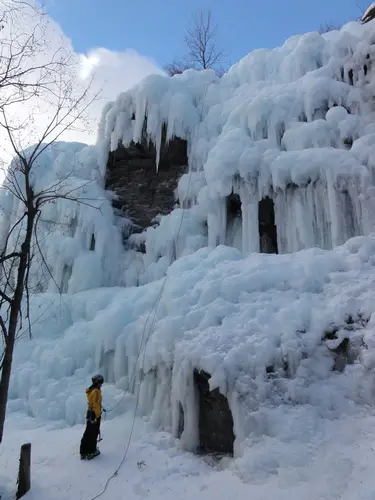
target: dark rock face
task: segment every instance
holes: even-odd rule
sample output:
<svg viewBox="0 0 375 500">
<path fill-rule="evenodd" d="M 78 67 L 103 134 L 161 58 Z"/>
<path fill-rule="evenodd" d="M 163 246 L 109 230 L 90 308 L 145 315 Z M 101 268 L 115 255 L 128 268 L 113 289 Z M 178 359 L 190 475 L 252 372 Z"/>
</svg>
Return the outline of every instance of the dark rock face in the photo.
<svg viewBox="0 0 375 500">
<path fill-rule="evenodd" d="M 265 197 L 259 202 L 258 219 L 260 250 L 261 253 L 268 253 L 277 254 L 278 252 L 277 235 L 277 228 L 275 222 L 275 214 L 274 201 L 269 197 Z M 241 202 L 240 195 L 233 193 L 227 197 L 227 230 L 236 218 L 242 219 Z"/>
<path fill-rule="evenodd" d="M 242 217 L 241 206 L 241 200 L 239 195 L 232 192 L 232 194 L 227 197 L 227 220 L 229 221 L 234 219 L 237 217 Z"/>
<path fill-rule="evenodd" d="M 269 253 L 276 254 L 278 253 L 277 236 L 277 229 L 275 223 L 275 216 L 274 203 L 272 199 L 268 197 L 266 197 L 259 202 L 259 226 L 260 248 L 260 253 Z"/>
<path fill-rule="evenodd" d="M 194 374 L 194 381 L 199 397 L 199 429 L 200 451 L 204 453 L 220 453 L 233 455 L 233 445 L 235 438 L 233 428 L 233 421 L 232 414 L 227 399 L 217 389 L 210 391 L 208 382 L 211 377 L 208 373 L 195 371 Z"/>
<path fill-rule="evenodd" d="M 348 364 L 354 364 L 365 344 L 362 336 L 357 335 L 353 336 L 351 332 L 358 332 L 367 326 L 370 318 L 360 313 L 355 317 L 348 315 L 346 316 L 343 322 L 340 326 L 333 325 L 324 332 L 322 339 L 330 351 L 333 355 L 333 371 L 343 371 Z"/>
<path fill-rule="evenodd" d="M 185 420 L 183 407 L 182 406 L 180 402 L 179 404 L 179 415 L 178 428 L 178 432 L 177 434 L 178 438 L 181 438 L 181 436 L 184 430 L 184 420 Z"/>
<path fill-rule="evenodd" d="M 188 161 L 187 154 L 187 141 L 175 137 L 169 143 L 162 146 L 158 171 L 156 169 L 156 150 L 153 144 L 144 143 L 140 144 L 131 144 L 127 149 L 120 144 L 117 150 L 109 154 L 107 165 L 105 187 L 115 193 L 118 197 L 112 202 L 117 213 L 130 219 L 134 225 L 133 232 L 138 232 L 152 225 L 153 220 L 158 214 L 166 215 L 172 211 L 176 202 L 174 193 L 179 179 L 187 170 Z"/>
</svg>

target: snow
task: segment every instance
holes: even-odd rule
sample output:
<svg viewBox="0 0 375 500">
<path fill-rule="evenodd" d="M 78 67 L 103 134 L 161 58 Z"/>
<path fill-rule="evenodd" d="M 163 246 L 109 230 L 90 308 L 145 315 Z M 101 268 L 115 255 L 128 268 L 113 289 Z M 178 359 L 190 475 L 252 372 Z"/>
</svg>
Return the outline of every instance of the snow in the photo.
<svg viewBox="0 0 375 500">
<path fill-rule="evenodd" d="M 53 188 L 62 196 L 44 206 L 34 244 L 41 247 L 44 259 L 37 255 L 32 263 L 30 312 L 32 320 L 32 338 L 24 326 L 16 348 L 10 392 L 4 459 L 7 485 L 14 475 L 13 447 L 33 435 L 36 444 L 37 486 L 28 497 L 42 498 L 47 490 L 56 498 L 89 498 L 106 479 L 121 455 L 126 438 L 119 439 L 121 428 L 128 432 L 135 400 L 139 399 L 136 434 L 130 449 L 132 465 L 122 469 L 133 496 L 184 498 L 254 494 L 255 498 L 360 498 L 373 498 L 373 481 L 367 456 L 374 438 L 370 408 L 374 402 L 375 345 L 374 340 L 375 249 L 374 220 L 375 181 L 373 151 L 375 135 L 372 101 L 375 79 L 371 61 L 375 54 L 370 26 L 350 23 L 334 33 L 297 35 L 275 50 L 255 50 L 219 78 L 211 71 L 189 71 L 171 78 L 152 75 L 104 107 L 96 146 L 58 142 L 39 156 L 32 181 L 37 193 Z M 176 192 L 179 203 L 175 209 L 141 234 L 131 234 L 131 221 L 115 216 L 111 203 L 113 195 L 104 189 L 106 160 L 111 149 L 146 139 L 155 143 L 159 159 L 164 123 L 168 140 L 176 136 L 187 140 L 190 171 L 180 179 Z M 227 398 L 234 421 L 234 460 L 223 460 L 220 470 L 185 452 L 198 449 L 198 402 L 193 376 L 195 369 L 210 373 L 210 389 L 217 388 Z M 87 463 L 69 463 L 81 434 L 85 408 L 84 390 L 93 372 L 101 371 L 105 378 L 105 407 L 113 408 L 103 429 L 109 435 L 107 454 L 90 465 L 90 492 L 81 480 Z M 260 254 L 259 202 L 267 197 L 273 200 L 279 255 Z M 10 193 L 9 177 L 0 196 L 0 244 L 23 211 L 22 204 Z M 228 212 L 228 196 L 237 196 L 241 203 L 239 213 Z M 26 425 L 25 414 L 44 428 L 21 430 Z M 108 498 L 123 497 L 123 482 L 113 488 Z M 184 431 L 179 437 L 180 404 L 184 414 Z M 151 462 L 143 471 L 134 466 L 135 460 Z M 13 233 L 8 246 L 17 247 L 17 234 Z M 338 353 L 348 338 L 348 352 Z M 80 202 L 65 198 L 71 192 Z M 145 254 L 136 250 L 144 244 Z"/>
<path fill-rule="evenodd" d="M 25 336 L 19 340 L 14 360 L 16 368 L 11 381 L 9 411 L 23 409 L 36 418 L 46 418 L 74 425 L 82 421 L 84 413 L 83 389 L 93 371 L 100 370 L 111 384 L 107 390 L 107 406 L 113 407 L 121 398 L 124 390 L 140 395 L 139 411 L 150 419 L 154 426 L 176 434 L 179 402 L 184 408 L 185 430 L 181 437 L 182 446 L 193 450 L 197 445 L 197 409 L 192 382 L 194 368 L 211 373 L 210 385 L 227 396 L 234 417 L 235 454 L 240 457 L 248 442 L 260 435 L 286 437 L 282 423 L 271 417 L 277 406 L 287 413 L 297 404 L 300 414 L 310 415 L 313 407 L 317 419 L 333 419 L 356 412 L 356 405 L 371 404 L 373 396 L 372 372 L 375 367 L 372 336 L 373 322 L 373 296 L 375 288 L 375 238 L 358 237 L 331 251 L 311 249 L 292 254 L 278 255 L 253 254 L 245 259 L 235 248 L 220 246 L 213 250 L 205 248 L 175 261 L 167 270 L 167 278 L 143 286 L 123 288 L 100 288 L 63 296 L 40 294 L 31 298 L 31 314 L 35 321 L 32 341 Z M 356 363 L 348 365 L 343 373 L 332 371 L 335 358 L 324 339 L 333 327 L 348 338 L 355 351 Z M 116 408 L 111 418 L 124 411 L 123 403 Z M 270 366 L 276 375 L 270 377 L 265 370 Z"/>
<path fill-rule="evenodd" d="M 261 500 L 272 498 L 279 500 L 320 499 L 331 500 L 372 499 L 374 490 L 372 458 L 375 438 L 372 413 L 364 412 L 351 419 L 344 418 L 329 425 L 318 425 L 313 436 L 304 434 L 307 420 L 300 418 L 290 422 L 290 441 L 281 442 L 276 438 L 260 438 L 244 460 L 225 459 L 219 463 L 204 457 L 197 457 L 181 450 L 178 442 L 166 433 L 155 433 L 148 423 L 137 418 L 132 440 L 126 459 L 117 476 L 111 480 L 105 493 L 100 497 L 104 500 L 114 500 L 148 498 L 158 500 L 188 500 L 193 497 L 208 500 L 213 497 L 223 500 L 236 496 L 240 498 L 252 497 Z M 82 462 L 78 459 L 77 452 L 83 429 L 81 425 L 68 429 L 55 429 L 51 426 L 47 427 L 16 414 L 8 426 L 7 437 L 3 443 L 0 458 L 0 492 L 3 500 L 14 499 L 18 466 L 19 447 L 25 442 L 32 442 L 32 487 L 25 500 L 46 500 L 52 498 L 59 500 L 90 500 L 102 491 L 107 480 L 117 469 L 123 457 L 131 429 L 132 417 L 130 412 L 120 418 L 107 422 L 102 426 L 103 440 L 100 444 L 102 454 L 96 459 L 89 462 Z"/>
</svg>

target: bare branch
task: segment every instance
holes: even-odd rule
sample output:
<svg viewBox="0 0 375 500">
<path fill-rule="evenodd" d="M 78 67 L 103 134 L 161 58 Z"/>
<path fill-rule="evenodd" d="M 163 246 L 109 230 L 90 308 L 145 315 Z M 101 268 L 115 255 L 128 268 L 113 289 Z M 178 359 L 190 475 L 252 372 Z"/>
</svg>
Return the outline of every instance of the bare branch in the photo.
<svg viewBox="0 0 375 500">
<path fill-rule="evenodd" d="M 16 222 L 12 227 L 8 233 L 6 238 L 2 252 L 3 255 L 6 251 L 8 245 L 9 239 L 12 234 L 17 227 L 21 224 L 26 217 L 27 215 L 26 211 Z"/>
<path fill-rule="evenodd" d="M 80 108 L 80 106 L 88 94 L 89 86 L 85 91 L 63 115 L 58 121 L 56 118 L 56 122 L 53 128 L 47 127 L 48 131 L 45 132 L 42 137 L 43 141 L 49 137 L 53 132 L 55 130 L 63 124 L 66 118 L 71 117 L 68 121 L 54 137 L 42 146 L 42 139 L 38 144 L 33 153 L 31 162 L 34 162 L 52 143 L 56 142 L 61 135 L 72 127 L 74 123 L 78 121 L 97 98 L 100 92 L 96 93 L 84 106 Z M 72 114 L 78 109 L 77 116 Z"/>
<path fill-rule="evenodd" d="M 57 195 L 58 191 L 52 187 L 42 191 L 40 194 L 36 195 L 37 203 L 41 200 L 48 198 L 52 196 L 54 199 L 59 198 L 64 198 L 68 199 L 72 193 L 73 193 L 80 190 L 89 185 L 93 182 L 92 180 L 88 180 L 77 186 L 61 193 Z M 55 184 L 57 186 L 61 183 L 59 182 Z M 78 202 L 79 198 L 77 198 Z"/>
<path fill-rule="evenodd" d="M 69 181 L 70 172 L 65 178 L 60 179 L 36 193 L 37 161 L 42 154 L 68 130 L 75 129 L 84 118 L 87 110 L 100 93 L 91 96 L 91 81 L 80 94 L 74 90 L 74 71 L 70 57 L 62 48 L 57 50 L 46 63 L 40 63 L 45 57 L 49 42 L 42 12 L 37 9 L 33 12 L 40 16 L 33 28 L 26 32 L 22 17 L 23 11 L 32 8 L 27 0 L 0 0 L 0 126 L 10 145 L 14 158 L 2 188 L 6 189 L 18 200 L 21 215 L 9 230 L 4 242 L 0 242 L 0 308 L 4 308 L 0 317 L 0 328 L 5 339 L 4 350 L 0 358 L 1 369 L 0 378 L 0 443 L 2 439 L 12 363 L 12 356 L 15 342 L 22 334 L 22 307 L 24 303 L 30 338 L 32 323 L 31 318 L 30 299 L 33 288 L 32 275 L 34 271 L 33 258 L 38 251 L 41 261 L 41 269 L 46 269 L 55 284 L 59 288 L 43 254 L 37 230 L 41 214 L 41 206 L 48 202 L 63 199 L 86 205 L 101 210 L 96 206 L 89 204 L 82 195 L 89 181 L 78 185 Z M 48 121 L 32 147 L 28 147 L 40 114 L 45 112 L 45 104 L 48 110 L 43 119 Z M 14 104 L 28 103 L 30 111 L 28 117 L 19 119 L 13 109 Z M 41 279 L 37 273 L 38 283 L 44 279 L 43 271 Z M 3 23 L 7 28 L 2 30 Z"/>
<path fill-rule="evenodd" d="M 10 141 L 15 154 L 16 154 L 21 164 L 25 165 L 26 160 L 25 159 L 21 154 L 16 145 L 14 137 L 12 132 L 12 128 L 11 126 L 10 128 L 4 106 L 3 108 L 2 106 L 1 111 L 4 120 L 4 124 L 5 125 L 1 124 L 6 131 L 8 135 L 8 137 Z M 24 201 L 25 202 L 26 200 L 22 197 L 21 193 L 18 197 Z"/>
<path fill-rule="evenodd" d="M 0 327 L 3 335 L 4 343 L 5 344 L 6 344 L 7 336 L 7 330 L 2 317 L 0 314 Z"/>
<path fill-rule="evenodd" d="M 29 279 L 31 264 L 31 258 L 29 253 L 28 259 L 26 276 L 25 277 L 25 281 L 26 301 L 26 316 L 28 323 L 29 333 L 29 337 L 31 340 L 32 336 L 31 324 L 30 313 L 30 304 L 29 283 Z"/>
<path fill-rule="evenodd" d="M 177 74 L 181 74 L 186 70 L 192 68 L 190 67 L 192 66 L 187 63 L 180 61 L 174 60 L 172 63 L 165 65 L 163 69 L 164 69 L 169 76 L 173 76 Z"/>
<path fill-rule="evenodd" d="M 54 194 L 56 195 L 45 197 L 39 198 L 39 200 L 42 199 L 41 203 L 39 203 L 39 207 L 43 204 L 47 203 L 47 202 L 59 199 L 63 199 L 76 202 L 78 204 L 90 207 L 101 212 L 101 208 L 91 204 L 84 201 L 83 202 L 84 198 L 78 198 L 67 196 L 69 195 L 61 194 L 62 195 Z"/>
<path fill-rule="evenodd" d="M 17 258 L 15 257 L 19 257 L 22 255 L 18 252 L 13 252 L 5 256 L 1 256 L 0 259 L 0 264 L 1 264 L 10 259 Z"/>
<path fill-rule="evenodd" d="M 185 34 L 185 44 L 187 48 L 187 54 L 181 61 L 176 60 L 164 67 L 165 71 L 171 76 L 181 73 L 190 68 L 199 70 L 214 69 L 220 77 L 224 72 L 220 65 L 225 63 L 226 56 L 224 50 L 219 47 L 218 40 L 218 27 L 213 21 L 212 9 L 206 10 L 201 10 L 198 14 L 194 16 Z"/>
<path fill-rule="evenodd" d="M 6 295 L 3 291 L 0 290 L 0 297 L 4 299 L 4 300 L 10 304 L 14 303 L 13 302 L 13 299 L 12 299 Z"/>
<path fill-rule="evenodd" d="M 340 30 L 340 26 L 333 23 L 325 23 L 320 26 L 319 31 L 320 34 L 329 33 L 327 32 L 333 31 Z"/>
<path fill-rule="evenodd" d="M 42 261 L 46 268 L 48 272 L 48 273 L 56 286 L 56 287 L 60 294 L 61 292 L 60 286 L 57 283 L 46 261 L 38 240 L 37 229 L 38 222 L 40 218 L 41 213 L 39 210 L 36 221 L 34 230 L 36 242 Z"/>
<path fill-rule="evenodd" d="M 52 184 L 46 189 L 44 189 L 36 194 L 36 198 L 37 198 L 44 195 L 48 193 L 56 193 L 69 178 L 70 178 L 74 171 L 73 167 L 63 178 L 58 180 L 53 184 Z"/>
</svg>

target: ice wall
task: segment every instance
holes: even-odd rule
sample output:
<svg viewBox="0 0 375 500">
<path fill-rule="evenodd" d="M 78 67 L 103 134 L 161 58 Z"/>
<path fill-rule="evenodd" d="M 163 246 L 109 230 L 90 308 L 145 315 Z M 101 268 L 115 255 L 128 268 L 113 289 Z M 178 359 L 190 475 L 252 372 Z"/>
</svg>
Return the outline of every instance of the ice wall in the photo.
<svg viewBox="0 0 375 500">
<path fill-rule="evenodd" d="M 317 418 L 306 431 L 315 433 L 314 424 L 320 419 L 337 417 L 356 410 L 356 404 L 373 404 L 374 359 L 373 324 L 375 280 L 375 244 L 372 237 L 358 237 L 338 246 L 353 235 L 370 233 L 374 208 L 374 143 L 372 23 L 364 27 L 351 23 L 339 31 L 322 36 L 315 33 L 289 39 L 282 48 L 252 52 L 220 79 L 211 72 L 188 71 L 173 78 L 153 76 L 105 107 L 96 146 L 56 144 L 39 160 L 34 181 L 36 188 L 60 183 L 63 188 L 76 190 L 83 204 L 60 199 L 46 208 L 40 228 L 40 242 L 53 278 L 47 273 L 44 262 L 35 260 L 32 279 L 36 290 L 55 292 L 57 287 L 70 293 L 61 298 L 57 293 L 32 295 L 34 337 L 30 342 L 23 336 L 16 353 L 10 409 L 24 409 L 34 416 L 80 423 L 84 414 L 83 388 L 93 370 L 101 369 L 110 383 L 106 393 L 108 407 L 121 399 L 123 390 L 135 395 L 140 387 L 140 411 L 157 426 L 176 433 L 180 403 L 185 415 L 184 447 L 197 445 L 197 408 L 192 377 L 194 368 L 212 374 L 211 385 L 227 396 L 234 416 L 237 453 L 260 434 L 285 437 L 290 415 L 308 422 L 312 411 Z M 188 139 L 190 172 L 180 180 L 178 194 L 182 207 L 161 219 L 160 225 L 132 238 L 144 241 L 146 254 L 122 249 L 121 232 L 114 218 L 108 194 L 102 188 L 108 150 L 142 139 L 144 131 L 160 150 L 162 124 L 167 123 L 167 135 Z M 267 196 L 274 201 L 279 250 L 285 255 L 259 255 L 259 201 Z M 22 207 L 9 193 L 1 196 L 3 239 Z M 356 358 L 342 373 L 336 372 L 334 351 L 348 337 Z M 228 198 L 233 192 L 241 201 L 241 217 L 228 217 Z M 313 245 L 334 250 L 307 249 L 287 254 Z M 112 285 L 125 284 L 134 285 L 119 289 Z"/>
<path fill-rule="evenodd" d="M 200 212 L 208 222 L 208 245 L 232 244 L 247 254 L 259 250 L 258 202 L 267 195 L 274 200 L 279 252 L 289 252 L 313 246 L 331 248 L 341 244 L 351 237 L 369 233 L 373 226 L 370 205 L 374 171 L 369 152 L 375 141 L 373 98 L 374 69 L 373 23 L 361 25 L 352 21 L 341 29 L 322 35 L 315 33 L 292 37 L 281 47 L 271 50 L 256 50 L 236 64 L 220 79 L 210 71 L 198 73 L 192 70 L 173 77 L 151 76 L 107 106 L 102 117 L 98 145 L 105 151 L 116 149 L 119 141 L 125 145 L 147 138 L 155 143 L 160 152 L 162 125 L 167 125 L 167 138 L 175 136 L 187 139 L 190 173 L 181 179 L 178 191 L 181 201 L 198 205 Z M 240 194 L 242 205 L 241 228 L 227 227 L 226 199 L 232 192 Z"/>
<path fill-rule="evenodd" d="M 90 206 L 59 200 L 45 207 L 40 223 L 40 240 L 47 263 L 34 264 L 34 287 L 40 291 L 59 289 L 69 292 L 105 285 L 140 285 L 163 277 L 171 262 L 204 246 L 231 245 L 247 255 L 261 250 L 259 230 L 259 202 L 266 197 L 273 200 L 279 254 L 317 246 L 326 249 L 340 245 L 353 236 L 369 234 L 373 228 L 375 164 L 371 153 L 375 142 L 373 101 L 374 71 L 373 24 L 349 23 L 340 30 L 322 35 L 315 33 L 293 37 L 276 50 L 255 50 L 219 78 L 211 71 L 198 72 L 191 70 L 171 78 L 154 74 L 104 107 L 97 143 L 93 148 L 76 144 L 56 145 L 45 152 L 36 169 L 37 181 L 45 187 L 57 182 L 59 189 L 73 189 L 90 200 Z M 127 235 L 124 221 L 115 218 L 110 207 L 110 194 L 103 190 L 108 151 L 117 149 L 119 141 L 126 145 L 147 138 L 156 145 L 159 157 L 164 123 L 167 139 L 177 136 L 187 140 L 190 171 L 180 179 L 177 195 L 181 208 L 162 218 L 159 226 L 128 239 L 129 244 L 123 252 L 121 241 Z M 3 211 L 0 234 L 7 234 L 9 223 L 18 217 L 22 208 L 9 194 L 0 198 Z M 240 197 L 240 213 L 233 219 L 228 212 L 228 197 L 233 193 Z M 135 250 L 142 243 L 146 249 L 145 255 Z"/>
<path fill-rule="evenodd" d="M 9 410 L 25 410 L 36 417 L 67 421 L 71 426 L 83 420 L 85 407 L 84 390 L 93 370 L 101 370 L 108 382 L 103 389 L 105 406 L 109 409 L 119 402 L 114 412 L 108 413 L 107 418 L 133 408 L 132 394 L 140 393 L 138 410 L 157 427 L 177 434 L 180 403 L 184 411 L 184 432 L 181 438 L 183 447 L 193 449 L 197 446 L 198 410 L 193 378 L 194 368 L 211 374 L 211 389 L 217 388 L 227 397 L 233 414 L 236 439 L 235 452 L 237 456 L 262 434 L 282 441 L 289 433 L 291 419 L 298 417 L 308 435 L 317 432 L 316 425 L 324 419 L 336 419 L 358 411 L 361 406 L 373 403 L 375 361 L 373 336 L 375 277 L 375 240 L 370 237 L 358 237 L 331 251 L 312 249 L 285 255 L 254 254 L 245 258 L 236 249 L 220 246 L 212 251 L 206 248 L 178 260 L 168 269 L 167 278 L 139 287 L 97 289 L 61 297 L 55 294 L 33 296 L 31 301 L 32 317 L 39 319 L 34 323 L 32 341 L 23 335 L 16 348 Z M 337 356 L 334 351 L 347 338 L 353 354 L 343 372 L 334 370 Z"/>
<path fill-rule="evenodd" d="M 94 146 L 87 146 L 83 144 L 58 142 L 48 147 L 34 163 L 31 171 L 32 183 L 35 195 L 43 192 L 52 193 L 52 200 L 42 206 L 32 244 L 33 248 L 33 256 L 29 280 L 29 288 L 32 293 L 45 292 L 75 292 L 105 286 L 111 286 L 123 283 L 123 250 L 120 230 L 116 226 L 109 194 L 102 187 L 102 178 L 98 161 L 98 149 Z M 26 227 L 25 221 L 17 225 L 25 211 L 25 206 L 16 194 L 14 188 L 15 182 L 23 191 L 25 182 L 14 159 L 0 194 L 0 241 L 2 246 L 6 240 L 6 235 L 10 234 L 8 249 L 18 248 Z"/>
</svg>

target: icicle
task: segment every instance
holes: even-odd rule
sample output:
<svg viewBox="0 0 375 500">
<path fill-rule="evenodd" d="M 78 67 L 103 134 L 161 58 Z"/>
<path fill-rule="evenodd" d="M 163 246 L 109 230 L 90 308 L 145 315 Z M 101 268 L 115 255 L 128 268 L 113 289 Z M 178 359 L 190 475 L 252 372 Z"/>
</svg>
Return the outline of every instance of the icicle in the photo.
<svg viewBox="0 0 375 500">
<path fill-rule="evenodd" d="M 128 372 L 128 359 L 126 354 L 126 350 L 124 344 L 124 336 L 119 336 L 116 341 L 115 353 L 114 360 L 114 378 L 116 383 L 123 378 Z"/>
<path fill-rule="evenodd" d="M 211 247 L 215 247 L 219 245 L 225 244 L 226 231 L 227 227 L 227 213 L 226 198 L 220 197 L 212 200 L 209 207 L 209 211 L 207 219 L 208 227 L 208 245 Z"/>
<path fill-rule="evenodd" d="M 178 389 L 180 401 L 183 410 L 184 420 L 183 432 L 180 437 L 181 441 L 181 445 L 185 450 L 195 452 L 199 445 L 199 405 L 194 382 L 194 368 L 189 365 L 190 369 L 186 366 L 180 372 L 175 385 Z M 175 418 L 174 429 L 178 424 L 176 421 L 176 412 L 175 414 Z M 176 389 L 174 389 L 173 393 L 176 393 Z"/>
<path fill-rule="evenodd" d="M 172 379 L 171 381 L 172 370 L 168 367 L 160 363 L 157 368 L 157 381 L 153 407 L 150 419 L 151 424 L 157 428 L 161 428 L 170 431 L 172 426 L 171 417 L 171 393 Z"/>
<path fill-rule="evenodd" d="M 156 172 L 158 172 L 160 160 L 161 147 L 162 139 L 162 132 L 160 129 L 160 134 L 159 132 L 156 136 L 156 145 L 155 143 L 156 151 Z"/>
<path fill-rule="evenodd" d="M 259 215 L 258 210 L 258 198 L 255 194 L 255 190 L 251 188 L 250 184 L 241 183 L 240 188 L 241 207 L 242 215 L 242 250 L 245 255 L 247 255 L 253 252 L 260 252 L 259 237 L 259 223 L 258 219 Z"/>
<path fill-rule="evenodd" d="M 313 198 L 313 224 L 315 237 L 314 238 L 316 247 L 317 246 L 324 249 L 332 249 L 331 221 L 329 211 L 329 206 L 327 186 L 325 180 L 320 180 L 311 187 Z"/>
<path fill-rule="evenodd" d="M 340 213 L 339 202 L 336 190 L 334 184 L 334 180 L 332 174 L 327 173 L 327 190 L 328 196 L 329 214 L 331 222 L 331 230 L 332 246 L 338 246 L 341 240 Z"/>
<path fill-rule="evenodd" d="M 142 415 L 151 415 L 154 404 L 154 400 L 157 390 L 157 374 L 156 370 L 150 370 L 145 374 L 141 383 L 139 401 L 139 409 Z"/>
</svg>

